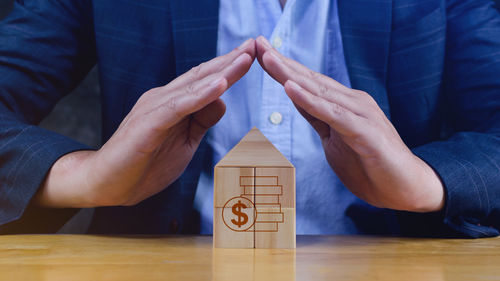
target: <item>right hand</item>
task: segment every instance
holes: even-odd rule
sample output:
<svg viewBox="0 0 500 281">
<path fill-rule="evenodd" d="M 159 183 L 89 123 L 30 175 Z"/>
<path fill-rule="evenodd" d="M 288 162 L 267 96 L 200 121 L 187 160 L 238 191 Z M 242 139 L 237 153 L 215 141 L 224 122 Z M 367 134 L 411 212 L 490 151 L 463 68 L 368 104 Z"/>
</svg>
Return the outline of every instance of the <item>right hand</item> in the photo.
<svg viewBox="0 0 500 281">
<path fill-rule="evenodd" d="M 191 160 L 207 130 L 218 122 L 225 112 L 225 104 L 219 97 L 249 70 L 255 57 L 255 41 L 250 39 L 230 53 L 213 59 L 194 68 L 162 87 L 152 89 L 142 95 L 111 138 L 97 151 L 81 151 L 70 153 L 60 158 L 52 167 L 43 185 L 34 199 L 36 204 L 46 207 L 95 207 L 100 206 L 133 205 L 161 191 L 176 180 L 183 172 Z"/>
</svg>

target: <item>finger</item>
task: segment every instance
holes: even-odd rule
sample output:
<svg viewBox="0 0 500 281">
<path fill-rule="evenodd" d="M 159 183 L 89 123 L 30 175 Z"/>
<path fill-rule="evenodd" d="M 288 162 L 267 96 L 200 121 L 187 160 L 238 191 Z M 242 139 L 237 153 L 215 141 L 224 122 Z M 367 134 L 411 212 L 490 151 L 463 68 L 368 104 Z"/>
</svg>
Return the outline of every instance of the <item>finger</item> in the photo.
<svg viewBox="0 0 500 281">
<path fill-rule="evenodd" d="M 256 40 L 256 46 L 257 58 L 259 62 L 267 72 L 268 65 L 264 62 L 264 55 L 270 56 L 272 54 L 278 60 L 294 71 L 307 77 L 312 76 L 318 80 L 318 82 L 322 82 L 340 91 L 345 92 L 349 92 L 350 88 L 346 87 L 340 83 L 329 77 L 320 73 L 312 71 L 312 70 L 296 61 L 285 56 L 272 47 L 266 38 L 260 35 Z M 284 84 L 287 80 L 279 80 L 280 83 Z"/>
<path fill-rule="evenodd" d="M 308 113 L 303 109 L 301 107 L 294 103 L 295 106 L 301 115 L 308 121 L 318 134 L 322 140 L 325 139 L 329 138 L 330 134 L 330 129 L 329 125 L 322 121 L 314 117 Z"/>
<path fill-rule="evenodd" d="M 176 105 L 178 108 L 179 117 L 182 118 L 201 109 L 218 98 L 233 84 L 245 74 L 249 69 L 251 67 L 252 61 L 249 55 L 245 53 L 241 55 L 235 60 L 225 69 L 220 73 L 216 73 L 208 76 L 199 81 L 189 84 L 183 88 L 179 89 L 173 93 L 164 96 L 162 100 L 166 105 L 174 100 Z M 223 87 L 216 87 L 221 83 Z M 218 80 L 222 80 L 222 82 L 217 82 Z"/>
<path fill-rule="evenodd" d="M 190 137 L 193 142 L 199 145 L 199 143 L 209 128 L 215 125 L 223 116 L 225 112 L 226 108 L 225 103 L 221 99 L 217 99 L 199 111 L 193 114 L 192 117 L 190 129 Z"/>
<path fill-rule="evenodd" d="M 262 62 L 262 57 L 267 50 L 273 49 L 273 48 L 269 42 L 265 37 L 261 36 L 259 36 L 255 41 L 256 53 L 256 57 L 259 63 L 264 67 L 263 63 Z"/>
<path fill-rule="evenodd" d="M 338 91 L 351 97 L 356 97 L 356 95 L 352 94 L 352 89 L 349 88 L 336 81 L 330 77 L 314 71 L 294 60 L 282 55 L 282 54 L 272 47 L 265 37 L 259 36 L 256 41 L 257 59 L 264 69 L 274 78 L 279 82 L 283 84 L 289 79 L 294 81 L 303 87 L 309 86 L 312 89 L 307 89 L 316 93 L 320 93 L 326 89 L 333 89 Z M 305 85 L 301 85 L 303 81 Z M 325 98 L 329 97 L 328 94 Z"/>
<path fill-rule="evenodd" d="M 248 54 L 244 53 L 231 63 L 223 72 L 210 75 L 199 81 L 195 81 L 176 91 L 163 96 L 156 109 L 152 110 L 156 112 L 154 118 L 158 118 L 163 124 L 164 128 L 168 128 L 180 120 L 189 115 L 200 110 L 218 98 L 234 83 L 248 71 L 252 63 L 252 59 Z"/>
<path fill-rule="evenodd" d="M 232 86 L 236 82 L 248 72 L 253 63 L 253 59 L 247 54 L 245 53 L 241 55 L 223 70 L 220 74 L 227 80 L 228 84 L 228 88 Z"/>
<path fill-rule="evenodd" d="M 352 94 L 347 94 L 341 91 L 340 87 L 333 86 L 322 77 L 322 75 L 309 69 L 306 73 L 300 73 L 288 65 L 273 52 L 266 52 L 262 58 L 269 74 L 280 83 L 284 84 L 286 81 L 291 80 L 298 84 L 309 92 L 327 101 L 338 104 L 344 107 L 358 115 L 364 115 L 366 110 L 363 102 Z M 326 79 L 334 81 L 331 77 Z"/>
<path fill-rule="evenodd" d="M 334 103 L 328 102 L 312 94 L 298 85 L 298 84 L 290 80 L 285 83 L 285 91 L 292 101 L 312 116 L 324 122 L 336 131 L 345 136 L 353 137 L 362 135 L 364 128 L 364 119 L 339 105 Z"/>
<path fill-rule="evenodd" d="M 169 92 L 174 90 L 185 85 L 204 78 L 209 75 L 219 72 L 223 70 L 232 63 L 239 57 L 243 54 L 248 54 L 253 61 L 255 57 L 255 39 L 250 38 L 232 51 L 227 54 L 217 57 L 207 62 L 205 62 L 193 68 L 172 81 L 168 84 L 162 87 L 165 92 Z"/>
</svg>

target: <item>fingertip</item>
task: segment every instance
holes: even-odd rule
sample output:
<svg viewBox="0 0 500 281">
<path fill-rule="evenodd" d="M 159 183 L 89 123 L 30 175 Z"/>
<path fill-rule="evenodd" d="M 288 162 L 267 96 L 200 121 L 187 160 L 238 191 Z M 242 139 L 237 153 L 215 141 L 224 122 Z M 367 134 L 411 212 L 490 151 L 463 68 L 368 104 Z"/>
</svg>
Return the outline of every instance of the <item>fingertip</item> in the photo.
<svg viewBox="0 0 500 281">
<path fill-rule="evenodd" d="M 259 46 L 266 50 L 272 48 L 271 44 L 269 42 L 264 36 L 261 35 L 257 37 L 256 41 L 258 46 Z"/>
<path fill-rule="evenodd" d="M 218 98 L 199 111 L 195 113 L 195 118 L 198 122 L 203 128 L 207 129 L 215 125 L 224 115 L 226 110 L 226 106 L 223 100 Z"/>
<path fill-rule="evenodd" d="M 251 46 L 251 42 L 253 41 L 253 38 L 248 38 L 250 39 L 245 40 L 242 44 L 235 48 L 238 50 L 244 50 L 250 46 Z"/>
<path fill-rule="evenodd" d="M 233 63 L 233 64 L 239 74 L 240 72 L 242 77 L 250 68 L 254 60 L 248 53 L 242 53 Z M 231 79 L 230 79 L 231 81 L 233 80 Z"/>
<path fill-rule="evenodd" d="M 220 84 L 219 84 L 217 89 L 219 90 L 218 93 L 219 91 L 219 96 L 223 94 L 228 88 L 229 87 L 229 83 L 227 79 L 224 77 L 222 77 Z"/>
<path fill-rule="evenodd" d="M 287 80 L 284 85 L 285 87 L 285 89 L 293 90 L 295 91 L 299 91 L 303 88 L 295 82 L 291 80 Z"/>
<path fill-rule="evenodd" d="M 284 89 L 286 94 L 291 98 L 292 98 L 294 92 L 296 92 L 296 83 L 291 80 L 287 80 L 284 84 Z"/>
<path fill-rule="evenodd" d="M 236 65 L 243 64 L 247 64 L 252 62 L 253 60 L 251 55 L 247 53 L 243 53 L 237 57 L 233 62 L 232 64 Z"/>
<path fill-rule="evenodd" d="M 209 88 L 211 89 L 210 92 L 212 93 L 211 96 L 218 97 L 223 94 L 228 87 L 228 83 L 226 78 L 221 76 L 219 76 L 210 83 Z"/>
<path fill-rule="evenodd" d="M 226 110 L 226 105 L 224 101 L 222 99 L 218 98 L 218 99 L 214 101 L 214 103 L 220 115 L 220 116 L 219 120 L 225 114 Z"/>
<path fill-rule="evenodd" d="M 251 38 L 248 38 L 243 44 L 236 48 L 236 51 L 243 51 L 243 52 L 248 54 L 252 59 L 252 60 L 255 59 L 256 53 L 256 46 L 255 39 Z"/>
<path fill-rule="evenodd" d="M 248 53 L 243 53 L 236 58 L 229 66 L 224 68 L 222 74 L 227 80 L 227 86 L 228 88 L 242 77 L 248 72 L 252 65 L 253 61 L 252 57 Z"/>
<path fill-rule="evenodd" d="M 256 52 L 256 56 L 259 62 L 262 63 L 262 58 L 264 54 L 268 48 L 266 48 L 264 42 L 265 39 L 262 35 L 256 38 L 258 39 L 255 40 Z"/>
<path fill-rule="evenodd" d="M 269 73 L 274 73 L 272 74 L 280 73 L 281 66 L 280 65 L 282 61 L 281 60 L 274 52 L 270 51 L 266 51 L 263 55 L 262 58 L 261 62 L 260 62 L 263 68 Z M 275 75 L 270 75 L 273 76 Z"/>
<path fill-rule="evenodd" d="M 256 50 L 257 46 L 256 48 L 256 40 L 252 38 L 250 38 L 252 43 L 249 49 L 249 52 L 246 52 L 250 55 L 252 59 L 252 62 L 256 57 L 257 52 Z"/>
<path fill-rule="evenodd" d="M 284 86 L 285 92 L 290 99 L 295 102 L 302 104 L 303 94 L 303 88 L 295 82 L 291 80 L 287 80 L 284 84 Z"/>
<path fill-rule="evenodd" d="M 220 76 L 218 77 L 217 77 L 210 83 L 209 87 L 214 88 L 219 88 L 225 78 Z"/>
<path fill-rule="evenodd" d="M 253 62 L 253 58 L 254 58 L 251 54 L 245 53 L 244 53 L 240 56 L 244 57 L 242 58 L 244 62 L 251 64 Z"/>
<path fill-rule="evenodd" d="M 270 52 L 264 52 L 261 57 L 261 61 L 260 61 L 263 68 L 267 70 L 268 66 L 272 64 L 270 63 L 273 63 L 273 59 L 270 54 Z"/>
</svg>

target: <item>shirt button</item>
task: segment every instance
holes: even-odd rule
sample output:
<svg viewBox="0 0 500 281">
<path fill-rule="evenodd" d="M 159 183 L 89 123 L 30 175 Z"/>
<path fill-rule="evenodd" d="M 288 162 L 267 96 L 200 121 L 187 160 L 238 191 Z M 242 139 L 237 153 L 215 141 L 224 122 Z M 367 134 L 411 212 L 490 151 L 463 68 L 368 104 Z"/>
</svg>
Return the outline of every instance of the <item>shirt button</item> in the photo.
<svg viewBox="0 0 500 281">
<path fill-rule="evenodd" d="M 273 112 L 269 117 L 270 122 L 275 125 L 279 125 L 282 121 L 283 117 L 282 117 L 281 113 L 277 112 Z"/>
<path fill-rule="evenodd" d="M 282 38 L 280 37 L 275 37 L 273 41 L 273 45 L 275 48 L 279 48 L 281 47 L 283 42 L 282 43 Z"/>
</svg>

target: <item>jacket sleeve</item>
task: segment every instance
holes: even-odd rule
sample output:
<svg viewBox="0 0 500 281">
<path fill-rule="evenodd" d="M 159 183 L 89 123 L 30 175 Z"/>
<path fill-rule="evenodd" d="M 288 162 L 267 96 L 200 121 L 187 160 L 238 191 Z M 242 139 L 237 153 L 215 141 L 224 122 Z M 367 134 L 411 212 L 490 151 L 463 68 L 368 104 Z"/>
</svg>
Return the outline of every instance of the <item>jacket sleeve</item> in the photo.
<svg viewBox="0 0 500 281">
<path fill-rule="evenodd" d="M 459 236 L 466 237 L 487 237 L 499 235 L 500 225 L 500 16 L 493 6 L 493 2 L 486 0 L 447 0 L 447 34 L 444 81 L 445 101 L 448 122 L 452 128 L 452 134 L 448 139 L 431 143 L 416 148 L 412 151 L 436 170 L 444 184 L 446 192 L 446 204 L 441 216 L 442 222 Z"/>
<path fill-rule="evenodd" d="M 78 84 L 96 62 L 95 43 L 92 21 L 92 10 L 90 0 L 59 1 L 55 0 L 28 0 L 16 2 L 12 11 L 7 18 L 0 22 L 0 233 L 31 232 L 55 232 L 74 211 L 38 208 L 29 204 L 31 199 L 43 181 L 52 164 L 60 157 L 70 152 L 89 148 L 65 137 L 36 126 L 52 109 L 55 104 Z"/>
</svg>

